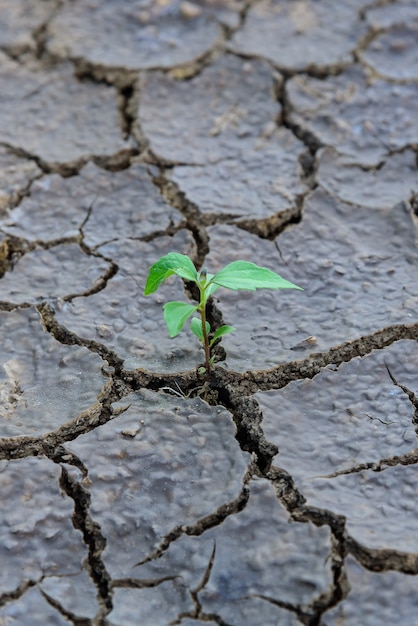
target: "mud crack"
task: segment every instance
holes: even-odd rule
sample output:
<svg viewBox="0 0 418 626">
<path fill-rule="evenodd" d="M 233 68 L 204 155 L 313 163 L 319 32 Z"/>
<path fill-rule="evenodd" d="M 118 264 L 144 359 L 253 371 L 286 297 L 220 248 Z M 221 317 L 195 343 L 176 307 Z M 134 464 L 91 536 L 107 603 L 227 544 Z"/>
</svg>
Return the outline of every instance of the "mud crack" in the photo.
<svg viewBox="0 0 418 626">
<path fill-rule="evenodd" d="M 41 319 L 41 324 L 45 331 L 51 334 L 56 340 L 65 345 L 77 345 L 85 347 L 92 352 L 98 355 L 109 364 L 109 366 L 113 367 L 116 375 L 120 374 L 124 361 L 114 352 L 104 345 L 94 340 L 86 339 L 80 337 L 57 322 L 53 308 L 47 303 L 43 303 L 36 307 Z"/>
<path fill-rule="evenodd" d="M 341 344 L 332 348 L 323 353 L 313 353 L 304 359 L 276 366 L 268 370 L 248 371 L 241 376 L 235 373 L 230 374 L 235 380 L 239 380 L 242 392 L 245 388 L 248 394 L 258 391 L 266 391 L 272 389 L 281 389 L 291 381 L 306 378 L 310 379 L 320 373 L 322 369 L 332 365 L 337 368 L 342 364 L 348 362 L 357 357 L 362 357 L 368 355 L 374 350 L 380 350 L 398 341 L 406 339 L 418 341 L 418 322 L 409 325 L 403 324 L 390 326 L 375 332 Z"/>
<path fill-rule="evenodd" d="M 218 387 L 218 402 L 222 404 L 232 415 L 237 430 L 235 436 L 240 445 L 241 449 L 255 455 L 258 470 L 263 474 L 268 471 L 274 457 L 278 452 L 278 447 L 267 440 L 261 427 L 263 419 L 263 415 L 256 400 L 253 398 L 245 396 L 238 392 L 231 386 Z"/>
<path fill-rule="evenodd" d="M 78 616 L 72 612 L 64 608 L 60 602 L 41 589 L 40 588 L 40 593 L 49 605 L 55 609 L 67 620 L 74 626 L 91 626 L 94 624 L 100 625 L 100 622 L 93 621 L 89 618 L 83 617 Z"/>
<path fill-rule="evenodd" d="M 2 607 L 9 603 L 17 600 L 23 596 L 29 589 L 37 585 L 42 580 L 34 580 L 31 579 L 22 581 L 20 585 L 12 591 L 4 593 L 0 595 L 0 607 Z"/>
<path fill-rule="evenodd" d="M 418 398 L 415 393 L 411 391 L 408 387 L 402 384 L 398 383 L 398 382 L 387 365 L 385 364 L 389 375 L 394 385 L 401 389 L 407 396 L 413 407 L 414 413 L 412 418 L 412 422 L 414 426 L 416 435 L 418 438 Z"/>
<path fill-rule="evenodd" d="M 246 506 L 250 496 L 250 489 L 249 484 L 256 468 L 251 460 L 244 476 L 242 488 L 238 496 L 233 500 L 218 507 L 215 512 L 199 519 L 194 524 L 184 525 L 180 524 L 176 526 L 168 533 L 164 536 L 155 550 L 136 563 L 135 567 L 142 565 L 154 560 L 161 558 L 169 548 L 171 544 L 184 535 L 193 536 L 199 536 L 210 529 L 220 525 L 226 519 L 231 515 L 241 512 Z"/>
<path fill-rule="evenodd" d="M 381 459 L 378 461 L 367 462 L 358 464 L 353 467 L 336 471 L 328 475 L 318 476 L 318 478 L 332 479 L 339 476 L 353 474 L 368 470 L 375 472 L 380 472 L 392 467 L 400 465 L 406 466 L 411 465 L 415 465 L 418 461 L 418 448 L 417 448 L 402 455 L 397 455 Z"/>
<path fill-rule="evenodd" d="M 388 549 L 377 549 L 367 548 L 349 536 L 347 538 L 347 547 L 350 554 L 362 565 L 367 569 L 374 572 L 378 572 L 395 571 L 410 575 L 418 575 L 418 553 L 409 553 Z"/>
<path fill-rule="evenodd" d="M 186 194 L 180 190 L 179 186 L 166 178 L 164 170 L 161 169 L 160 174 L 153 177 L 154 184 L 159 188 L 160 192 L 167 202 L 181 213 L 185 218 L 187 227 L 191 232 L 196 244 L 197 252 L 196 258 L 193 260 L 198 269 L 201 267 L 207 254 L 209 253 L 209 238 L 203 216 L 198 207 L 194 203 L 187 199 Z"/>
<path fill-rule="evenodd" d="M 214 622 L 222 626 L 229 626 L 219 615 L 212 613 L 208 613 L 204 612 L 201 602 L 199 598 L 199 594 L 206 586 L 209 581 L 211 573 L 215 560 L 216 548 L 216 544 L 214 544 L 209 561 L 201 580 L 198 585 L 189 591 L 194 607 L 195 608 L 189 611 L 180 613 L 176 620 L 169 622 L 168 626 L 173 626 L 180 625 L 184 619 L 188 618 L 202 621 L 203 622 Z"/>
<path fill-rule="evenodd" d="M 87 490 L 62 467 L 60 479 L 60 487 L 74 503 L 74 509 L 72 520 L 74 528 L 81 531 L 84 542 L 88 550 L 88 555 L 84 562 L 87 571 L 96 587 L 99 610 L 92 623 L 98 626 L 104 625 L 106 616 L 110 613 L 113 607 L 112 600 L 112 589 L 111 578 L 107 571 L 102 558 L 102 554 L 106 546 L 106 539 L 102 533 L 100 525 L 90 517 L 90 507 L 91 497 Z"/>
<path fill-rule="evenodd" d="M 86 469 L 83 463 L 74 455 L 66 450 L 63 445 L 90 431 L 116 417 L 128 407 L 115 411 L 111 404 L 118 401 L 129 391 L 118 381 L 111 380 L 106 383 L 95 404 L 79 414 L 58 428 L 39 437 L 33 436 L 19 436 L 0 439 L 0 460 L 8 460 L 42 455 L 49 458 L 55 462 L 63 462 L 77 467 L 84 475 Z"/>
<path fill-rule="evenodd" d="M 329 589 L 317 597 L 312 599 L 310 603 L 305 605 L 294 605 L 261 595 L 264 599 L 297 614 L 299 621 L 306 626 L 321 626 L 323 614 L 343 600 L 348 594 L 350 590 L 345 567 L 345 559 L 348 552 L 346 534 L 346 520 L 344 516 L 338 515 L 326 509 L 308 506 L 305 498 L 296 487 L 291 475 L 283 469 L 273 466 L 265 475 L 266 479 L 270 481 L 276 493 L 277 498 L 289 513 L 291 520 L 301 523 L 310 523 L 318 527 L 325 525 L 329 527 L 331 538 L 331 549 L 330 554 L 332 581 Z"/>
</svg>

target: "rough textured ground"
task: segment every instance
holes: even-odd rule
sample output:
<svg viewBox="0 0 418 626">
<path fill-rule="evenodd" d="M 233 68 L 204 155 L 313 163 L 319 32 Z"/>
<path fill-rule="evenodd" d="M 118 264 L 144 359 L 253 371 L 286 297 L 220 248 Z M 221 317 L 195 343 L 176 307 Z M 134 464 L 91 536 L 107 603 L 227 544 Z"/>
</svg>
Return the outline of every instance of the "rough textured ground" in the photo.
<svg viewBox="0 0 418 626">
<path fill-rule="evenodd" d="M 199 626 L 346 626 L 417 625 L 418 528 L 417 479 L 418 449 L 418 6 L 415 0 L 102 0 L 0 0 L 0 496 L 0 626 Z M 145 299 L 142 292 L 150 265 L 169 250 L 189 254 L 198 266 L 214 271 L 239 257 L 269 267 L 305 289 L 301 291 L 233 293 L 220 289 L 208 310 L 211 325 L 234 324 L 238 331 L 223 338 L 209 384 L 197 370 L 204 356 L 189 330 L 170 340 L 162 320 L 163 301 L 193 298 L 179 278 L 171 280 L 156 294 Z"/>
</svg>

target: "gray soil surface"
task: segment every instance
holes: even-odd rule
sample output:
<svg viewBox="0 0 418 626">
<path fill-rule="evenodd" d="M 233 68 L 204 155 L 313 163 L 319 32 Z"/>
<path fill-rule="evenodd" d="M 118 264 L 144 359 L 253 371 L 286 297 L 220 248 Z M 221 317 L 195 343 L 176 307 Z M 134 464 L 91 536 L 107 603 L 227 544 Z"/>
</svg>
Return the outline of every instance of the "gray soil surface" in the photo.
<svg viewBox="0 0 418 626">
<path fill-rule="evenodd" d="M 346 626 L 417 625 L 418 527 L 418 69 L 418 6 L 415 0 L 93 0 L 0 0 L 0 557 L 0 626 L 199 626 Z M 197 268 L 214 273 L 239 258 L 270 268 L 304 290 L 216 291 L 207 308 L 213 330 L 224 323 L 237 327 L 214 347 L 216 362 L 207 381 L 200 370 L 204 353 L 189 329 L 170 339 L 163 318 L 163 303 L 172 300 L 194 303 L 191 285 L 174 276 L 149 298 L 143 295 L 149 267 L 169 251 L 190 255 Z"/>
</svg>

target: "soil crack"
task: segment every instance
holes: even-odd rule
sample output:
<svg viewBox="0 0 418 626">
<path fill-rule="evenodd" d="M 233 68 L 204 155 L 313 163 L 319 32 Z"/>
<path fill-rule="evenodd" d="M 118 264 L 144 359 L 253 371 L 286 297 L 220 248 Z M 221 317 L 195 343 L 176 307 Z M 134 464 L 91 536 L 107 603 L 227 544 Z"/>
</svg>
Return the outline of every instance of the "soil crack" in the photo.
<svg viewBox="0 0 418 626">
<path fill-rule="evenodd" d="M 155 550 L 136 563 L 135 567 L 142 565 L 154 560 L 161 558 L 169 548 L 171 544 L 184 535 L 193 536 L 199 536 L 208 530 L 219 525 L 228 517 L 242 511 L 246 506 L 250 496 L 250 489 L 249 484 L 255 469 L 253 461 L 251 461 L 244 476 L 242 488 L 238 496 L 233 500 L 218 507 L 215 512 L 199 519 L 194 524 L 184 525 L 180 524 L 176 526 L 167 534 L 163 538 Z"/>
<path fill-rule="evenodd" d="M 97 590 L 97 597 L 99 605 L 99 610 L 92 623 L 96 626 L 104 625 L 106 616 L 113 610 L 111 578 L 102 559 L 102 554 L 106 546 L 106 539 L 102 533 L 100 525 L 91 518 L 90 511 L 91 496 L 85 488 L 69 474 L 65 468 L 61 466 L 60 487 L 74 503 L 74 510 L 72 518 L 74 528 L 81 531 L 84 542 L 88 550 L 88 555 L 84 562 L 87 572 L 95 585 Z"/>
<path fill-rule="evenodd" d="M 191 618 L 189 619 L 199 620 L 203 622 L 214 622 L 222 626 L 230 626 L 219 615 L 212 613 L 205 613 L 198 595 L 206 586 L 209 581 L 215 559 L 216 549 L 216 544 L 214 544 L 209 561 L 201 580 L 195 588 L 189 590 L 190 595 L 194 605 L 194 609 L 189 611 L 180 613 L 176 620 L 169 622 L 168 626 L 173 626 L 180 625 L 184 619 Z"/>
<path fill-rule="evenodd" d="M 47 303 L 43 303 L 36 307 L 41 319 L 41 324 L 45 331 L 52 335 L 56 340 L 65 345 L 77 345 L 85 347 L 92 352 L 98 355 L 109 364 L 109 366 L 114 368 L 116 375 L 119 375 L 122 369 L 124 361 L 114 352 L 104 345 L 94 340 L 85 339 L 80 337 L 57 322 L 53 308 Z"/>
</svg>

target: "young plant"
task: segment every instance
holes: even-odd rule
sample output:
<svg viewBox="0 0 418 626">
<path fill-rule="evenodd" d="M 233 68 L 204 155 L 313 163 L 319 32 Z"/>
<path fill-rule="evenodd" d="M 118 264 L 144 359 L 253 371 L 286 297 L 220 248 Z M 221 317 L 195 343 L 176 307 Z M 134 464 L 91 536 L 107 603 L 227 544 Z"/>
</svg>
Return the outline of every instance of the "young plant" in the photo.
<svg viewBox="0 0 418 626">
<path fill-rule="evenodd" d="M 150 269 L 145 288 L 144 294 L 148 295 L 156 291 L 161 284 L 174 273 L 182 278 L 195 283 L 200 291 L 200 302 L 196 305 L 180 302 L 169 302 L 164 305 L 164 317 L 170 337 L 174 337 L 178 335 L 187 321 L 196 311 L 201 318 L 193 317 L 190 326 L 191 330 L 203 344 L 205 355 L 205 368 L 207 379 L 210 374 L 210 367 L 213 362 L 210 351 L 215 341 L 221 337 L 236 330 L 233 326 L 223 325 L 217 329 L 209 341 L 209 336 L 212 330 L 206 319 L 206 306 L 209 298 L 220 286 L 232 290 L 255 290 L 259 288 L 280 289 L 290 288 L 301 289 L 267 268 L 258 266 L 250 262 L 240 260 L 232 262 L 215 274 L 208 274 L 205 268 L 198 272 L 189 257 L 178 253 L 171 252 L 158 260 Z"/>
</svg>

